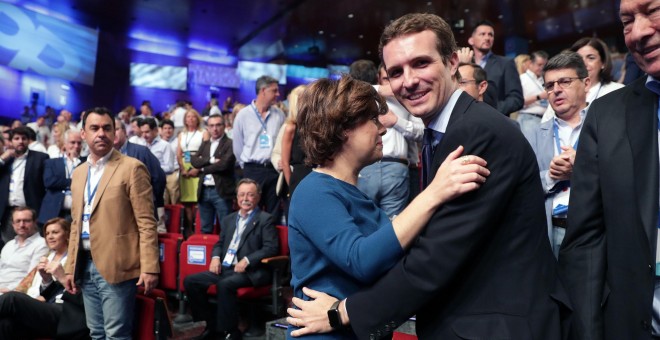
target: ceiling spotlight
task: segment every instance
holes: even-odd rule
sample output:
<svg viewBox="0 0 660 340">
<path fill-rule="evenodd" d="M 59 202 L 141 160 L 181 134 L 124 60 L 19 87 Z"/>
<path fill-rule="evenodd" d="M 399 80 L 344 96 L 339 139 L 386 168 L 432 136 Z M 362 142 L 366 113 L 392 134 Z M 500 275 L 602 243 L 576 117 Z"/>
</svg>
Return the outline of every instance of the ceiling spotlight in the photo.
<svg viewBox="0 0 660 340">
<path fill-rule="evenodd" d="M 354 14 L 350 13 L 349 15 L 348 13 L 348 18 L 350 19 L 354 18 Z"/>
<path fill-rule="evenodd" d="M 319 30 L 318 33 L 319 35 L 323 35 L 324 33 L 324 31 L 323 30 Z"/>
<path fill-rule="evenodd" d="M 359 39 L 363 39 L 364 37 L 361 33 L 358 37 Z"/>
</svg>

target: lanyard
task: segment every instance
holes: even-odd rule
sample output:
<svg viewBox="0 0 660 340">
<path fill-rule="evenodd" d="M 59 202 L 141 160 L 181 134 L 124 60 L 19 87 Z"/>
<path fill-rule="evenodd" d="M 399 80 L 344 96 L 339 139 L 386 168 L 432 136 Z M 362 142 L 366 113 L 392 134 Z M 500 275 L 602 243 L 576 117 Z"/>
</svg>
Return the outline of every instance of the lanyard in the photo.
<svg viewBox="0 0 660 340">
<path fill-rule="evenodd" d="M 87 187 L 87 192 L 88 196 L 87 205 L 91 206 L 92 204 L 93 198 L 94 198 L 98 188 L 99 182 L 100 184 L 100 178 L 97 182 L 95 186 L 93 191 L 92 192 L 90 187 L 91 177 L 91 166 L 88 167 Z"/>
<path fill-rule="evenodd" d="M 15 162 L 12 166 L 11 171 L 12 169 L 12 173 L 22 165 L 26 162 L 26 159 L 22 159 L 21 161 Z"/>
<path fill-rule="evenodd" d="M 241 219 L 240 213 L 237 214 L 236 225 L 236 230 L 229 247 L 231 249 L 236 249 L 238 245 L 237 243 L 240 241 L 240 237 L 255 214 L 257 210 L 258 209 L 254 209 L 247 217 L 244 225 L 245 227 L 241 231 L 239 227 L 240 217 Z"/>
<path fill-rule="evenodd" d="M 556 121 L 556 119 L 553 123 L 554 138 L 557 150 L 557 153 L 560 154 L 562 153 L 560 140 L 559 136 L 558 125 Z M 579 141 L 579 136 L 573 147 L 573 149 L 577 150 L 578 143 Z"/>
<path fill-rule="evenodd" d="M 185 148 L 186 150 L 183 151 L 189 151 L 188 148 L 189 143 L 190 143 L 196 134 L 197 132 L 197 130 L 195 130 L 191 136 L 190 134 L 190 132 L 186 132 L 187 136 L 186 135 Z M 190 138 L 187 137 L 189 137 L 190 135 Z"/>
<path fill-rule="evenodd" d="M 262 119 L 261 115 L 257 109 L 255 103 L 254 105 L 254 101 L 251 105 L 257 117 L 263 128 L 263 132 L 265 135 L 267 131 L 266 122 L 269 116 L 268 114 L 265 119 L 266 120 Z"/>
</svg>

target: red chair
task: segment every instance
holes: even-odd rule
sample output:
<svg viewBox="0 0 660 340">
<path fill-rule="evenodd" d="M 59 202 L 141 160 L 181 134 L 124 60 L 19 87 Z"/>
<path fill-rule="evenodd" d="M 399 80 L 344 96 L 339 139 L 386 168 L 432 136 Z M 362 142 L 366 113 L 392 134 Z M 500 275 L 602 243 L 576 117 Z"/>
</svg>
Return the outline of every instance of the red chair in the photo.
<svg viewBox="0 0 660 340">
<path fill-rule="evenodd" d="M 167 229 L 169 233 L 176 233 L 183 234 L 184 224 L 184 206 L 180 204 L 173 205 L 165 205 L 165 222 Z"/>
<path fill-rule="evenodd" d="M 145 295 L 143 287 L 139 287 L 136 297 L 135 316 L 133 334 L 133 339 L 150 340 L 164 340 L 172 336 L 172 327 L 167 308 L 167 299 L 165 294 L 162 290 L 154 289 L 147 295 Z"/>
<path fill-rule="evenodd" d="M 201 228 L 202 225 L 201 218 L 198 206 L 196 205 L 194 209 L 195 216 L 194 229 L 194 233 L 200 235 L 202 235 Z M 214 221 L 214 226 L 212 234 L 214 234 L 219 235 L 220 231 L 220 224 L 216 218 Z"/>
<path fill-rule="evenodd" d="M 179 259 L 179 289 L 181 292 L 185 292 L 185 288 L 183 282 L 186 276 L 196 273 L 208 270 L 212 254 L 213 245 L 219 240 L 219 235 L 209 234 L 195 234 L 190 236 L 187 240 L 182 243 Z"/>
<path fill-rule="evenodd" d="M 159 258 L 160 266 L 159 283 L 158 287 L 165 290 L 178 291 L 179 261 L 179 254 L 181 245 L 183 241 L 183 235 L 176 233 L 163 233 L 159 235 Z"/>
<path fill-rule="evenodd" d="M 394 331 L 392 340 L 416 340 L 419 338 L 416 336 L 404 333 L 399 332 L 395 332 Z"/>
</svg>

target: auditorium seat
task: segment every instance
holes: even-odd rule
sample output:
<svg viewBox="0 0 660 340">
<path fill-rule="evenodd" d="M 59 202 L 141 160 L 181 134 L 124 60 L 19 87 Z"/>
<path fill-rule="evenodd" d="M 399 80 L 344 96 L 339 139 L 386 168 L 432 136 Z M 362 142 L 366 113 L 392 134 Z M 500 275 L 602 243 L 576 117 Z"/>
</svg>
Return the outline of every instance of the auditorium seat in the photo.
<svg viewBox="0 0 660 340">
<path fill-rule="evenodd" d="M 160 265 L 159 284 L 159 288 L 171 291 L 178 291 L 179 261 L 179 254 L 181 245 L 183 241 L 183 236 L 178 233 L 162 233 L 158 235 L 159 241 L 159 261 Z"/>
<path fill-rule="evenodd" d="M 166 227 L 169 233 L 176 233 L 183 234 L 184 226 L 184 206 L 181 204 L 176 204 L 172 205 L 164 205 L 165 213 L 165 221 Z"/>
<path fill-rule="evenodd" d="M 172 326 L 167 307 L 167 299 L 165 293 L 159 289 L 154 289 L 147 295 L 144 294 L 144 287 L 139 287 L 136 297 L 135 316 L 133 331 L 133 338 L 144 340 L 164 340 L 172 336 Z"/>
</svg>

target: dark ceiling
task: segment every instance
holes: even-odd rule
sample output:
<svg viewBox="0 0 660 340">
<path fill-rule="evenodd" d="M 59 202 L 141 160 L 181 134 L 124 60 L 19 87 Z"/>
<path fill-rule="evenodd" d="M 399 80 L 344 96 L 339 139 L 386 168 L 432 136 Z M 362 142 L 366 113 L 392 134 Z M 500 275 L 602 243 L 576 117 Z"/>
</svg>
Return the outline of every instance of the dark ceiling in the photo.
<svg viewBox="0 0 660 340">
<path fill-rule="evenodd" d="M 165 50 L 171 47 L 206 51 L 210 60 L 246 60 L 307 65 L 347 64 L 358 58 L 377 59 L 378 38 L 384 26 L 401 15 L 412 12 L 429 12 L 438 14 L 448 20 L 454 28 L 459 45 L 466 45 L 467 36 L 475 24 L 485 18 L 496 23 L 496 53 L 544 49 L 554 53 L 567 46 L 582 36 L 598 35 L 612 45 L 623 48 L 621 30 L 617 17 L 618 0 L 448 0 L 439 1 L 403 0 L 197 0 L 193 1 L 179 0 L 65 0 L 55 1 L 18 1 L 34 8 L 61 13 L 87 26 L 97 27 L 103 32 L 140 40 L 151 40 Z"/>
</svg>

